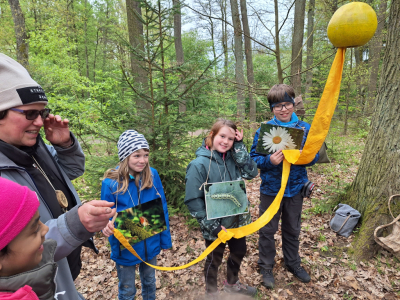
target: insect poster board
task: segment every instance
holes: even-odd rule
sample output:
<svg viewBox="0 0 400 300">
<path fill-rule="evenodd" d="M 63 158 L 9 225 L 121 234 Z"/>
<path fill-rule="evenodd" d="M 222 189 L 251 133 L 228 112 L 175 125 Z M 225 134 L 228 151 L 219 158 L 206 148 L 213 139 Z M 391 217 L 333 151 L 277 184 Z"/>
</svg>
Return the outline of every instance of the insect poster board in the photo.
<svg viewBox="0 0 400 300">
<path fill-rule="evenodd" d="M 248 201 L 245 184 L 244 180 L 237 180 L 235 181 L 229 181 L 225 182 L 211 183 L 204 185 L 204 189 L 206 206 L 207 218 L 208 220 L 213 219 L 226 217 L 240 214 L 249 213 L 248 205 Z"/>
<path fill-rule="evenodd" d="M 115 222 L 115 226 L 124 236 L 131 245 L 133 245 L 154 235 L 158 234 L 167 229 L 163 207 L 161 198 L 157 198 L 147 202 L 119 212 Z M 125 249 L 121 244 L 121 250 Z"/>
<path fill-rule="evenodd" d="M 261 126 L 258 142 L 256 148 L 256 152 L 262 154 L 266 155 L 274 153 L 279 150 L 300 149 L 303 138 L 304 132 L 302 129 L 278 126 L 276 125 L 262 123 Z"/>
</svg>

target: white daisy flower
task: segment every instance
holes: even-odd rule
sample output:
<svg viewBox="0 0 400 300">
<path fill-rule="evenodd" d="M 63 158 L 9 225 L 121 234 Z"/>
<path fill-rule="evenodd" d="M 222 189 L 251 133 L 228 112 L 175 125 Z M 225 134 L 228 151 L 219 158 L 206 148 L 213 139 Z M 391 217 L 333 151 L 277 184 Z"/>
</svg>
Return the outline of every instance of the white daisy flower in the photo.
<svg viewBox="0 0 400 300">
<path fill-rule="evenodd" d="M 275 152 L 279 150 L 295 149 L 296 146 L 291 136 L 287 130 L 281 127 L 274 127 L 270 130 L 269 134 L 268 132 L 264 132 L 264 134 L 263 139 L 262 137 L 264 149 L 268 151 Z"/>
</svg>

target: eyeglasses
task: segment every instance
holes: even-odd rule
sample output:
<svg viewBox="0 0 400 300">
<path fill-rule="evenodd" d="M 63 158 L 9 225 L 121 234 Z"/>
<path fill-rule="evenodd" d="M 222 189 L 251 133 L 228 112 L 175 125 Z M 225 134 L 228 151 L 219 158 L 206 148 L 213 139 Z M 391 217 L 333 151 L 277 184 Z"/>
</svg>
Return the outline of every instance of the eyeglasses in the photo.
<svg viewBox="0 0 400 300">
<path fill-rule="evenodd" d="M 23 110 L 15 108 L 10 108 L 10 110 L 18 112 L 24 114 L 27 120 L 34 120 L 40 115 L 44 121 L 49 115 L 51 110 L 47 108 L 46 108 L 42 110 Z"/>
<path fill-rule="evenodd" d="M 290 102 L 285 103 L 287 104 L 277 104 L 272 107 L 277 110 L 278 111 L 279 111 L 283 110 L 283 106 L 284 107 L 288 110 L 292 108 L 293 108 L 294 104 Z"/>
</svg>

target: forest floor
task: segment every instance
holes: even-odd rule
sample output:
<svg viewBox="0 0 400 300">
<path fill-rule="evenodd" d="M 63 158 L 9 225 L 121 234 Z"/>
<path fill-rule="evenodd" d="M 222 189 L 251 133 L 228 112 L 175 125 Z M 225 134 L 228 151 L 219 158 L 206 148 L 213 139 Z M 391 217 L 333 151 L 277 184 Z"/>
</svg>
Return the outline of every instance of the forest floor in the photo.
<svg viewBox="0 0 400 300">
<path fill-rule="evenodd" d="M 274 272 L 276 287 L 271 291 L 261 285 L 262 280 L 257 263 L 258 257 L 258 233 L 247 236 L 247 254 L 242 264 L 239 276 L 241 281 L 258 289 L 257 299 L 372 299 L 400 299 L 400 261 L 391 254 L 383 250 L 370 260 L 357 262 L 351 258 L 351 243 L 355 234 L 346 239 L 334 233 L 329 226 L 331 215 L 332 203 L 327 201 L 331 199 L 354 179 L 362 152 L 364 143 L 363 137 L 354 137 L 349 138 L 332 135 L 328 146 L 333 159 L 330 164 L 321 164 L 308 168 L 309 177 L 316 185 L 312 198 L 304 201 L 302 217 L 302 229 L 300 237 L 300 254 L 304 268 L 308 271 L 312 279 L 308 284 L 301 283 L 290 273 L 284 269 L 280 228 L 275 236 L 277 252 Z M 85 248 L 82 254 L 82 271 L 75 283 L 79 291 L 88 299 L 117 299 L 118 291 L 118 280 L 114 262 L 110 258 L 110 251 L 107 239 L 99 234 L 94 241 L 100 251 L 99 256 Z M 156 271 L 157 283 L 156 299 L 206 299 L 203 271 L 204 261 L 187 269 L 171 272 Z M 189 228 L 183 215 L 175 214 L 170 219 L 173 248 L 162 251 L 158 257 L 158 264 L 162 266 L 174 266 L 183 265 L 195 259 L 205 249 L 204 240 L 198 228 Z M 251 205 L 251 211 L 254 222 L 258 214 L 260 176 L 247 182 L 247 191 Z M 226 277 L 226 262 L 229 252 L 227 247 L 219 273 L 218 284 L 220 290 Z M 142 299 L 138 269 L 136 279 L 137 299 Z M 234 298 L 230 295 L 222 293 L 220 299 L 247 299 L 244 297 Z"/>
</svg>

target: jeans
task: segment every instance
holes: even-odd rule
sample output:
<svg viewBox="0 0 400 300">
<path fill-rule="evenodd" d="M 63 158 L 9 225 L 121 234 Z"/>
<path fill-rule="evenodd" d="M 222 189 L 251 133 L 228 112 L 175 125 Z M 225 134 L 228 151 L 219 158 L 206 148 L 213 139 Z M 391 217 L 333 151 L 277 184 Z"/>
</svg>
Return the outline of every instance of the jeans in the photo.
<svg viewBox="0 0 400 300">
<path fill-rule="evenodd" d="M 230 284 L 234 284 L 239 280 L 238 275 L 240 268 L 241 263 L 245 255 L 247 250 L 246 245 L 246 239 L 244 236 L 243 238 L 237 239 L 233 238 L 228 241 L 227 242 L 230 250 L 230 254 L 227 263 L 227 282 Z M 213 293 L 217 291 L 217 279 L 218 269 L 222 261 L 223 255 L 225 249 L 226 243 L 221 243 L 207 256 L 204 268 L 204 272 L 206 284 L 206 291 L 209 293 Z M 214 241 L 205 240 L 206 248 Z"/>
<path fill-rule="evenodd" d="M 274 235 L 278 229 L 279 218 L 282 219 L 281 227 L 282 233 L 282 247 L 285 265 L 295 268 L 300 266 L 301 260 L 298 252 L 299 250 L 299 238 L 301 227 L 301 216 L 303 200 L 302 195 L 298 194 L 292 197 L 283 197 L 279 210 L 269 223 L 259 230 L 259 257 L 258 264 L 261 269 L 272 269 L 275 263 L 274 259 L 276 254 Z M 268 208 L 274 200 L 275 196 L 260 194 L 259 216 L 261 216 Z"/>
<path fill-rule="evenodd" d="M 130 266 L 125 266 L 116 264 L 118 278 L 119 280 L 119 291 L 118 300 L 134 300 L 136 294 L 135 279 L 135 275 L 136 265 Z M 139 270 L 142 288 L 142 294 L 143 300 L 156 300 L 156 284 L 155 269 L 149 266 L 142 262 L 139 265 Z M 148 261 L 148 263 L 153 265 L 157 265 L 157 258 L 155 257 Z"/>
</svg>

